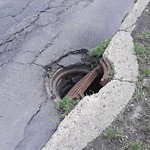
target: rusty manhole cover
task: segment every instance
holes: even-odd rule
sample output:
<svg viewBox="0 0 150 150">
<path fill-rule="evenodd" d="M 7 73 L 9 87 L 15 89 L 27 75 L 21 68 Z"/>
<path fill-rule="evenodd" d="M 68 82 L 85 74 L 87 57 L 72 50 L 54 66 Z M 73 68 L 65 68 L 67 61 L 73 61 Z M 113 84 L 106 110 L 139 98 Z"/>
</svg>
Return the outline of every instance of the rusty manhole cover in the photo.
<svg viewBox="0 0 150 150">
<path fill-rule="evenodd" d="M 99 65 L 78 81 L 68 92 L 66 96 L 71 98 L 74 99 L 79 99 L 83 98 L 85 94 L 91 94 L 86 92 L 88 91 L 86 90 L 89 90 L 94 93 L 98 92 L 100 88 L 102 88 L 107 83 L 109 78 L 110 68 L 109 64 L 106 58 L 101 60 Z"/>
<path fill-rule="evenodd" d="M 108 60 L 105 58 L 102 59 L 97 61 L 94 67 L 88 57 L 88 61 L 84 60 L 87 59 L 87 55 L 86 52 L 78 52 L 74 54 L 67 55 L 65 61 L 65 57 L 51 64 L 51 68 L 48 70 L 51 70 L 49 88 L 51 92 L 56 98 L 57 99 L 62 99 L 66 96 L 71 98 L 74 99 L 80 99 L 84 97 L 86 95 L 91 95 L 91 94 L 99 92 L 100 89 L 104 86 L 105 86 L 108 81 L 110 72 L 111 70 Z M 68 58 L 70 57 L 71 59 Z"/>
</svg>

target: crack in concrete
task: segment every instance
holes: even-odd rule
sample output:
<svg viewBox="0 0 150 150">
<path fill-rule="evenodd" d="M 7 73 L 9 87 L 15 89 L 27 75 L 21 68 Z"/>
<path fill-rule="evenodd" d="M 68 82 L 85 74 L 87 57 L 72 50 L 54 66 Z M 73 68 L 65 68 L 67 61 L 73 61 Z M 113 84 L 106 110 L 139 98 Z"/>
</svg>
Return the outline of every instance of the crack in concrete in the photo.
<svg viewBox="0 0 150 150">
<path fill-rule="evenodd" d="M 38 20 L 41 14 L 48 10 L 50 7 L 50 2 L 52 2 L 51 0 L 48 5 L 49 6 L 43 9 L 45 10 L 38 11 L 40 12 L 36 15 L 35 15 L 31 18 L 30 19 L 36 18 L 32 21 L 30 22 L 29 23 L 29 24 L 22 28 L 18 31 L 17 31 L 14 33 L 8 36 L 5 40 L 1 40 L 0 46 L 7 43 L 12 42 L 17 34 L 19 34 L 24 31 L 24 30 L 28 28 Z M 30 4 L 32 1 L 34 0 L 30 1 Z M 28 4 L 29 6 L 29 3 Z"/>
<path fill-rule="evenodd" d="M 8 14 L 5 16 L 1 16 L 0 19 L 3 18 L 12 17 L 13 18 L 20 14 L 24 12 L 31 2 L 35 1 L 33 0 L 29 0 L 24 7 L 21 8 L 21 12 L 20 10 L 18 13 L 11 15 L 13 14 Z M 12 7 L 11 6 L 11 8 L 12 8 Z"/>
<path fill-rule="evenodd" d="M 0 44 L 1 47 L 3 45 L 11 42 L 17 37 L 15 37 L 16 35 L 21 33 L 22 32 L 26 29 L 28 28 L 38 19 L 39 15 L 40 14 L 38 14 L 33 21 L 29 23 L 26 27 L 23 28 L 18 31 L 17 31 L 8 37 L 5 41 L 3 40 Z"/>
<path fill-rule="evenodd" d="M 53 12 L 48 12 L 53 14 L 56 15 L 56 20 L 51 22 L 51 21 L 48 23 L 44 25 L 39 25 L 39 27 L 44 27 L 51 24 L 52 25 L 57 23 L 60 19 L 60 15 L 64 13 L 74 6 L 75 6 L 81 2 L 86 1 L 84 0 L 80 0 L 76 2 L 71 5 L 65 5 L 65 1 L 61 1 L 63 2 L 59 5 L 54 7 L 55 6 L 50 6 L 44 11 L 46 12 L 54 8 L 58 8 L 63 7 L 64 8 L 61 12 L 55 13 L 52 11 Z M 89 6 L 90 3 L 94 1 L 95 0 L 87 0 L 89 1 L 84 7 L 83 5 L 83 9 L 88 6 Z"/>
<path fill-rule="evenodd" d="M 68 10 L 74 6 L 78 5 L 79 3 L 84 1 L 86 0 L 79 0 L 74 3 L 70 5 L 65 5 L 65 1 L 64 0 L 60 6 L 64 7 L 66 9 L 63 10 L 57 14 L 56 13 L 57 16 L 63 13 Z M 87 0 L 90 2 L 84 6 L 82 7 L 85 8 L 86 6 L 90 6 L 88 5 L 94 1 L 95 0 Z"/>
<path fill-rule="evenodd" d="M 41 27 L 43 27 L 42 25 L 38 25 L 38 26 L 35 24 L 38 19 L 40 18 L 41 14 L 46 12 L 48 10 L 52 8 L 55 8 L 59 6 L 52 7 L 50 6 L 53 1 L 49 1 L 48 6 L 39 12 L 37 15 L 30 18 L 28 19 L 33 21 L 31 21 L 24 27 L 17 31 L 12 34 L 9 35 L 5 40 L 1 40 L 0 45 L 0 47 L 7 44 L 13 44 L 11 43 L 15 40 L 19 42 L 17 43 L 20 43 L 19 38 L 21 38 L 21 36 L 24 36 L 25 39 L 27 35 L 33 31 Z M 44 48 L 40 51 L 33 61 L 34 64 L 36 60 L 39 57 L 42 52 L 43 52 L 52 45 L 52 43 L 59 35 L 59 34 L 57 35 L 53 38 L 52 39 L 49 43 L 46 44 Z M 59 21 L 59 15 L 61 14 L 70 8 L 78 4 L 81 1 L 78 1 L 74 3 L 66 8 L 60 13 L 59 13 L 56 15 L 57 17 L 56 21 L 52 22 L 54 23 L 51 22 L 43 26 L 45 26 L 51 24 L 53 24 Z M 23 8 L 23 11 L 19 12 L 21 13 L 28 7 L 31 2 L 33 2 L 33 0 L 31 0 L 27 3 L 26 7 Z M 7 51 L 7 47 L 6 49 L 3 50 L 5 51 L 1 51 L 0 54 L 1 54 L 5 53 L 9 51 L 9 48 Z M 65 4 L 64 0 L 60 6 L 66 7 Z M 34 26 L 31 30 L 30 28 L 33 24 L 37 26 L 35 28 Z M 12 59 L 6 62 L 2 65 L 0 67 L 9 62 L 13 60 Z M 81 0 L 83 1 L 85 0 Z M 14 15 L 13 17 L 15 17 Z M 29 32 L 28 30 L 29 28 Z"/>
<path fill-rule="evenodd" d="M 29 32 L 27 31 L 28 32 L 23 34 L 27 35 L 29 33 L 33 32 L 32 31 L 37 29 L 41 27 L 48 26 L 46 25 L 57 23 L 59 20 L 59 15 L 63 13 L 67 10 L 68 10 L 72 7 L 78 4 L 79 2 L 83 1 L 85 0 L 78 1 L 69 6 L 67 6 L 67 8 L 64 3 L 64 0 L 60 6 L 50 7 L 52 6 L 50 6 L 53 1 L 54 0 L 50 0 L 52 1 L 49 1 L 48 6 L 42 10 L 38 12 L 38 14 L 33 16 L 32 18 L 29 18 L 30 20 L 33 19 L 33 21 L 29 22 L 26 26 L 15 32 L 11 34 L 6 38 L 3 41 L 1 38 L 0 45 L 1 46 L 5 44 L 10 43 L 14 40 L 17 39 L 17 35 L 19 36 L 18 39 L 21 35 L 21 33 L 25 32 L 23 31 L 27 32 L 24 30 L 28 30 L 28 28 L 30 28 L 33 24 L 37 26 Z M 56 14 L 57 19 L 54 22 L 50 22 L 43 26 L 44 25 L 36 25 L 36 21 L 40 18 L 41 14 L 45 13 L 47 11 L 53 8 L 57 8 L 58 7 L 66 7 L 64 10 Z M 30 3 L 34 1 L 35 0 L 31 0 L 27 3 L 26 7 L 23 8 L 22 11 L 21 10 L 18 14 L 20 14 L 28 7 Z M 90 3 L 94 1 L 92 0 L 90 0 Z M 10 16 L 15 17 L 17 14 L 15 15 L 14 16 L 12 15 Z M 89 3 L 88 4 L 89 6 Z"/>
<path fill-rule="evenodd" d="M 18 15 L 23 13 L 27 8 L 28 6 L 29 8 L 29 4 L 35 0 L 29 0 L 26 4 L 26 6 L 20 9 L 22 9 L 22 10 L 16 14 L 14 15 L 10 15 L 13 17 L 19 16 Z"/>
<path fill-rule="evenodd" d="M 45 69 L 44 66 L 40 65 L 36 63 L 23 63 L 18 61 L 14 61 L 12 58 L 12 62 L 17 64 L 26 65 L 34 65 L 42 68 Z"/>
<path fill-rule="evenodd" d="M 51 39 L 50 42 L 47 43 L 41 51 L 37 54 L 32 62 L 32 63 L 36 63 L 35 62 L 40 55 L 51 46 L 54 45 L 51 43 L 54 43 L 55 39 L 58 38 L 61 33 L 60 31 L 56 36 Z"/>
<path fill-rule="evenodd" d="M 0 65 L 0 68 L 12 61 L 12 59 L 9 60 L 5 62 Z"/>
<path fill-rule="evenodd" d="M 32 26 L 30 25 L 32 25 L 39 19 L 40 15 L 46 11 L 50 8 L 50 2 L 52 2 L 51 0 L 48 5 L 48 7 L 47 7 L 43 10 L 40 11 L 37 15 L 32 17 L 32 19 L 35 18 L 33 21 L 29 22 L 29 24 L 17 31 L 12 34 L 11 34 L 5 39 L 0 41 L 0 46 L 4 45 L 5 44 L 10 43 L 14 40 L 18 38 L 16 37 L 17 35 L 22 36 L 18 34 L 20 34 L 24 31 L 30 27 Z M 26 34 L 30 33 L 28 32 L 26 33 L 24 34 Z M 32 1 L 34 0 L 30 1 L 30 4 Z M 34 30 L 32 28 L 32 30 L 30 32 Z M 29 3 L 28 4 L 29 6 Z"/>
<path fill-rule="evenodd" d="M 14 150 L 18 148 L 19 148 L 19 147 L 22 143 L 24 141 L 25 135 L 26 132 L 28 127 L 31 123 L 34 118 L 42 109 L 43 106 L 44 108 L 44 104 L 45 106 L 48 100 L 48 98 L 46 98 L 46 100 L 40 104 L 36 112 L 32 115 L 30 119 L 26 125 L 24 129 L 23 136 L 22 140 L 18 143 Z"/>
<path fill-rule="evenodd" d="M 114 78 L 111 80 L 124 82 L 132 83 L 136 83 L 136 81 L 128 80 L 122 79 Z"/>
<path fill-rule="evenodd" d="M 93 0 L 89 0 L 89 1 L 83 8 L 83 9 L 87 7 L 93 2 L 95 1 Z"/>
<path fill-rule="evenodd" d="M 135 25 L 136 27 L 137 22 L 137 21 L 134 23 L 129 27 L 124 29 L 125 32 L 130 32 L 131 33 L 132 31 L 133 30 L 130 31 L 130 29 L 134 28 Z"/>
<path fill-rule="evenodd" d="M 133 29 L 135 25 L 136 27 L 137 22 L 137 21 L 129 27 L 123 29 L 119 29 L 118 32 L 120 31 L 130 33 L 132 32 L 132 27 Z M 131 32 L 130 30 L 131 28 Z"/>
<path fill-rule="evenodd" d="M 13 54 L 12 58 L 7 60 L 8 61 L 4 61 L 4 62 L 0 64 L 0 68 L 9 63 L 13 61 L 13 59 L 16 55 L 17 52 Z M 15 51 L 15 49 L 11 49 L 1 54 L 0 56 L 4 54 L 5 55 L 7 53 L 12 52 L 10 51 Z"/>
<path fill-rule="evenodd" d="M 45 69 L 44 66 L 41 65 L 36 63 L 32 63 L 32 64 L 43 68 L 44 69 Z"/>
<path fill-rule="evenodd" d="M 58 64 L 59 61 L 64 58 L 70 55 L 75 54 L 81 53 L 85 53 L 88 51 L 85 49 L 80 49 L 78 50 L 70 51 L 65 54 L 61 56 L 56 60 L 55 60 L 48 64 L 44 66 L 43 66 L 45 70 L 48 70 L 52 65 L 56 63 L 58 66 L 62 66 Z M 64 66 L 63 65 L 63 67 L 64 67 Z"/>
</svg>

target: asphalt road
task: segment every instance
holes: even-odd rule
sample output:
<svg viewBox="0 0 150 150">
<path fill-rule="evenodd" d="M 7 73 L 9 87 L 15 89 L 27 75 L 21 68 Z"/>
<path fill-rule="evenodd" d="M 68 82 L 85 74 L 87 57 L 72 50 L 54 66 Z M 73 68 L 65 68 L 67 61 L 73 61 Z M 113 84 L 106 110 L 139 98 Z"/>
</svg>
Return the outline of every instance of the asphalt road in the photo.
<svg viewBox="0 0 150 150">
<path fill-rule="evenodd" d="M 117 30 L 122 20 L 133 5 L 133 0 L 56 0 L 0 0 L 0 134 L 0 150 L 40 150 L 54 132 L 59 122 L 59 117 L 55 108 L 55 105 L 47 93 L 44 80 L 45 74 L 43 67 L 52 61 L 55 60 L 65 53 L 82 48 L 89 48 L 94 47 L 99 43 L 106 39 L 111 37 Z"/>
</svg>

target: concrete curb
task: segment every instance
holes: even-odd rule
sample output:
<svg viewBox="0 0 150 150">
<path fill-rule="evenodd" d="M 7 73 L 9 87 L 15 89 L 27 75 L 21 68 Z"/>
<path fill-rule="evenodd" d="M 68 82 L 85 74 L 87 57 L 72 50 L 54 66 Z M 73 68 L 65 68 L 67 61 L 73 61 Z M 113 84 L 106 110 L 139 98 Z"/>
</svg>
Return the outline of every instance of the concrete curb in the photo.
<svg viewBox="0 0 150 150">
<path fill-rule="evenodd" d="M 89 96 L 84 97 L 75 108 L 60 124 L 57 130 L 53 135 L 46 145 L 42 150 L 80 150 L 86 146 L 90 142 L 98 136 L 104 130 L 109 126 L 116 117 L 123 109 L 130 100 L 135 90 L 138 73 L 138 66 L 135 54 L 134 53 L 134 47 L 132 38 L 131 33 L 135 27 L 135 24 L 138 18 L 142 13 L 150 0 L 138 0 L 131 12 L 127 16 L 123 22 L 121 26 L 119 31 L 115 34 L 110 43 L 104 54 L 114 65 L 115 73 L 114 79 L 110 82 L 96 94 Z"/>
</svg>

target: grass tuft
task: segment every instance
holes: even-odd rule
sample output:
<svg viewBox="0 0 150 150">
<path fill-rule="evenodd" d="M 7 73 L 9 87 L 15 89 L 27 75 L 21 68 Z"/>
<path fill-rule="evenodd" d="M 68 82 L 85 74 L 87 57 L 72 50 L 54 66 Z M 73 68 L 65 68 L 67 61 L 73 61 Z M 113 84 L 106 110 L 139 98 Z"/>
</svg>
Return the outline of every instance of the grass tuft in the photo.
<svg viewBox="0 0 150 150">
<path fill-rule="evenodd" d="M 129 150 L 142 150 L 142 144 L 138 142 L 133 142 L 135 143 L 131 143 L 128 147 Z"/>
<path fill-rule="evenodd" d="M 144 69 L 142 69 L 141 72 L 142 76 L 146 77 L 150 76 L 150 69 L 146 68 Z"/>
<path fill-rule="evenodd" d="M 103 42 L 103 43 L 99 45 L 95 48 L 90 49 L 88 53 L 90 57 L 98 57 L 98 58 L 102 57 L 103 54 L 105 50 L 110 42 L 110 39 L 107 40 Z"/>
<path fill-rule="evenodd" d="M 150 32 L 144 32 L 140 33 L 137 37 L 141 40 L 148 39 L 150 39 Z"/>
<path fill-rule="evenodd" d="M 104 136 L 111 140 L 114 140 L 112 139 L 117 140 L 118 140 L 122 138 L 122 131 L 118 129 L 109 128 L 105 130 L 107 131 L 104 133 Z"/>
<path fill-rule="evenodd" d="M 139 101 L 139 100 L 143 95 L 143 84 L 141 82 L 137 82 L 136 85 L 136 87 L 135 92 L 133 97 L 135 101 Z"/>
<path fill-rule="evenodd" d="M 142 45 L 135 43 L 134 46 L 135 51 L 137 55 L 139 54 L 143 54 L 144 52 L 144 47 Z"/>
<path fill-rule="evenodd" d="M 64 97 L 59 103 L 59 109 L 62 115 L 61 117 L 63 118 L 70 113 L 70 112 L 79 101 L 80 100 L 74 100 L 68 97 Z"/>
</svg>

